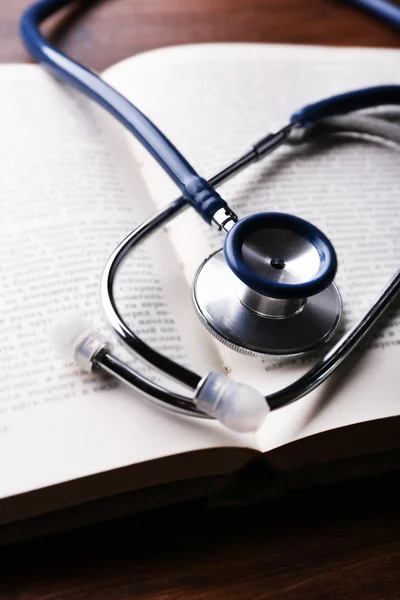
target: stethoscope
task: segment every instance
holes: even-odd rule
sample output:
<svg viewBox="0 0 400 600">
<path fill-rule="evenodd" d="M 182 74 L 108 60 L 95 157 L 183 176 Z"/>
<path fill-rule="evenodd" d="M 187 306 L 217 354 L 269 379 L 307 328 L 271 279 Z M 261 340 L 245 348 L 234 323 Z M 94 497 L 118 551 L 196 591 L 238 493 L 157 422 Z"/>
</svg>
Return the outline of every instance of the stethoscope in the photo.
<svg viewBox="0 0 400 600">
<path fill-rule="evenodd" d="M 277 213 L 261 213 L 239 219 L 215 188 L 248 166 L 294 138 L 324 131 L 348 131 L 400 147 L 400 127 L 377 115 L 345 116 L 352 112 L 379 106 L 400 104 L 400 86 L 388 85 L 357 90 L 332 97 L 306 106 L 292 116 L 288 125 L 258 141 L 251 149 L 208 181 L 198 175 L 191 165 L 152 122 L 125 98 L 95 74 L 55 49 L 40 33 L 39 26 L 44 20 L 72 0 L 40 0 L 26 10 L 21 21 L 22 36 L 27 49 L 37 61 L 104 107 L 135 136 L 158 162 L 179 188 L 182 195 L 129 234 L 114 251 L 104 269 L 101 285 L 101 298 L 105 314 L 112 328 L 125 345 L 142 359 L 191 390 L 190 396 L 181 395 L 154 382 L 123 362 L 111 353 L 106 339 L 81 317 L 62 322 L 54 329 L 54 343 L 59 352 L 89 371 L 98 370 L 111 374 L 146 395 L 154 402 L 177 412 L 198 417 L 211 417 L 238 432 L 256 432 L 269 412 L 301 398 L 325 381 L 350 354 L 392 301 L 400 288 L 400 271 L 395 275 L 359 322 L 349 331 L 304 375 L 290 385 L 265 397 L 250 386 L 232 381 L 222 373 L 211 373 L 201 376 L 158 352 L 143 341 L 128 326 L 118 311 L 114 295 L 114 282 L 119 266 L 130 251 L 189 206 L 193 207 L 207 223 L 225 234 L 224 248 L 210 255 L 197 270 L 193 285 L 193 303 L 201 322 L 219 341 L 242 353 L 275 357 L 297 356 L 315 349 L 332 338 L 338 329 L 342 313 L 342 301 L 334 279 L 338 267 L 335 250 L 325 234 L 309 222 L 289 214 Z M 400 26 L 400 9 L 388 2 L 356 0 L 354 4 L 363 5 L 396 25 Z"/>
</svg>

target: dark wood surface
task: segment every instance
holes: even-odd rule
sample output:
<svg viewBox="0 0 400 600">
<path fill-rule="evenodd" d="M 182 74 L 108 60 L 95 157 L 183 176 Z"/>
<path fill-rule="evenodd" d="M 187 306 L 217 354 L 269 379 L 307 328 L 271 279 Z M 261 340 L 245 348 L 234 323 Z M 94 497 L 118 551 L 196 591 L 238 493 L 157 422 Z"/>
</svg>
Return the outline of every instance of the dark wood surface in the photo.
<svg viewBox="0 0 400 600">
<path fill-rule="evenodd" d="M 0 551 L 0 598 L 24 600 L 127 600 L 131 599 L 190 600 L 293 599 L 400 600 L 400 530 L 398 474 L 290 496 L 285 502 L 228 510 L 207 510 L 197 503 L 164 510 L 16 545 Z M 220 41 L 246 41 L 400 47 L 400 36 L 383 25 L 335 0 L 111 0 L 93 3 L 51 26 L 53 38 L 64 49 L 96 69 L 101 69 L 125 57 L 151 48 L 180 43 Z M 0 23 L 0 60 L 7 62 L 28 60 L 16 34 L 19 13 L 28 3 L 24 0 L 2 0 Z"/>
<path fill-rule="evenodd" d="M 100 70 L 123 58 L 149 49 L 175 44 L 218 41 L 240 41 L 367 46 L 400 47 L 400 36 L 369 16 L 348 6 L 345 0 L 108 0 L 78 3 L 85 8 L 78 10 L 77 18 L 68 19 L 57 29 L 55 38 L 59 40 L 61 46 L 75 57 Z M 23 61 L 27 58 L 18 38 L 18 19 L 22 9 L 28 5 L 28 0 L 2 0 L 0 23 L 0 61 Z"/>
</svg>

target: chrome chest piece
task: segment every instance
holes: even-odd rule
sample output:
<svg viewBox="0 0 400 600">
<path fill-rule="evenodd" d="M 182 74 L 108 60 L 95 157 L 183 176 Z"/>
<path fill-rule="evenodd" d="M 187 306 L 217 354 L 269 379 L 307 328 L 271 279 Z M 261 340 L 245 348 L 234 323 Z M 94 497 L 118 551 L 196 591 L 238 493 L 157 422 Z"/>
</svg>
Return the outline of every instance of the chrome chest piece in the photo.
<svg viewBox="0 0 400 600">
<path fill-rule="evenodd" d="M 193 286 L 194 305 L 202 323 L 218 340 L 235 350 L 245 354 L 268 355 L 272 357 L 289 356 L 311 351 L 330 338 L 338 328 L 342 313 L 342 304 L 339 292 L 333 280 L 337 266 L 336 256 L 332 244 L 322 232 L 308 222 L 293 216 L 280 213 L 261 213 L 241 220 L 228 232 L 224 248 L 214 253 L 205 260 L 197 271 Z"/>
</svg>

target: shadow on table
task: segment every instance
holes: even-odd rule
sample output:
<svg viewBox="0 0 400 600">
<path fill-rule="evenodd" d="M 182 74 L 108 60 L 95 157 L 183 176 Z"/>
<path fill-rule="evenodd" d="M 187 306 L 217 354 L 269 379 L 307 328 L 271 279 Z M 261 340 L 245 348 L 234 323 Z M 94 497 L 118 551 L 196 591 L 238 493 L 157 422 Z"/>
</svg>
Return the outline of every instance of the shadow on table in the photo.
<svg viewBox="0 0 400 600">
<path fill-rule="evenodd" d="M 206 508 L 202 502 L 192 502 L 13 545 L 0 550 L 0 598 L 108 598 L 280 598 L 397 598 L 400 587 L 400 500 L 399 471 L 379 477 L 291 493 L 282 500 L 276 500 L 239 508 Z"/>
</svg>

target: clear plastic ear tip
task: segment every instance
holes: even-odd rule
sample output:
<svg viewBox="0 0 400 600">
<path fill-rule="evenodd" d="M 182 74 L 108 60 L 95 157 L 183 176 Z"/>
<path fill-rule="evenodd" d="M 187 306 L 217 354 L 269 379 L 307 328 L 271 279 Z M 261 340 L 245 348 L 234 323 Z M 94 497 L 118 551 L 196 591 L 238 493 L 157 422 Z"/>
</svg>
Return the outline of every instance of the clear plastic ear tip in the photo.
<svg viewBox="0 0 400 600">
<path fill-rule="evenodd" d="M 49 333 L 52 346 L 57 353 L 68 361 L 73 361 L 80 365 L 81 367 L 90 372 L 92 368 L 92 362 L 97 353 L 107 346 L 107 342 L 103 335 L 88 321 L 75 313 L 64 313 L 54 325 Z"/>
<path fill-rule="evenodd" d="M 211 373 L 203 379 L 196 391 L 195 400 L 197 408 L 218 420 L 231 430 L 242 433 L 256 432 L 264 421 L 270 409 L 263 395 L 250 386 L 232 381 L 223 374 Z"/>
</svg>

